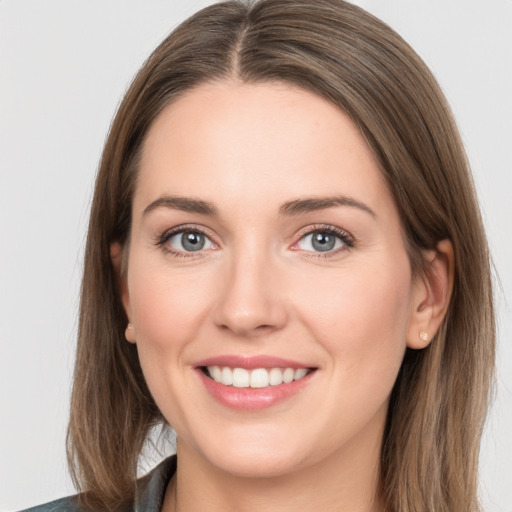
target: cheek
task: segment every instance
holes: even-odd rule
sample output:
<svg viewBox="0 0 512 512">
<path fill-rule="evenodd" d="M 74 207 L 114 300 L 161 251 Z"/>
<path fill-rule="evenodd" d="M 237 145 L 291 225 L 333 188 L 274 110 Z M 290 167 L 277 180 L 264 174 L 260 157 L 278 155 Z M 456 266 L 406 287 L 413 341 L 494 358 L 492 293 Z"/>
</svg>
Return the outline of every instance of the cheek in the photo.
<svg viewBox="0 0 512 512">
<path fill-rule="evenodd" d="M 322 278 L 316 275 L 315 286 L 305 283 L 303 293 L 295 294 L 305 298 L 297 307 L 303 320 L 317 341 L 321 343 L 330 356 L 333 367 L 342 368 L 344 376 L 351 375 L 360 383 L 365 375 L 372 381 L 379 377 L 394 381 L 402 360 L 406 344 L 406 337 L 410 306 L 411 278 L 407 258 L 400 266 L 390 258 L 389 261 L 381 261 L 379 265 L 361 264 L 344 269 L 336 274 L 332 273 Z"/>
<path fill-rule="evenodd" d="M 188 429 L 182 425 L 187 415 L 187 404 L 194 402 L 188 390 L 193 388 L 186 379 L 191 378 L 186 363 L 190 359 L 187 355 L 189 349 L 200 336 L 198 334 L 208 310 L 207 300 L 213 291 L 209 289 L 213 287 L 205 275 L 195 274 L 192 280 L 189 271 L 172 272 L 146 259 L 139 262 L 135 255 L 130 262 L 131 266 L 128 276 L 128 285 L 133 323 L 136 329 L 137 349 L 142 370 L 149 389 L 157 405 L 169 422 L 180 432 Z"/>
<path fill-rule="evenodd" d="M 194 279 L 190 279 L 190 272 L 171 272 L 147 259 L 139 261 L 135 255 L 130 262 L 128 282 L 132 320 L 136 330 L 137 349 L 142 370 L 149 388 L 160 410 L 165 411 L 165 416 L 174 420 L 183 416 L 179 399 L 187 388 L 180 379 L 188 375 L 186 366 L 187 350 L 196 340 L 208 308 L 206 301 L 211 294 L 206 276 L 195 274 Z"/>
<path fill-rule="evenodd" d="M 130 304 L 134 323 L 137 329 L 138 343 L 153 345 L 155 349 L 163 349 L 176 348 L 193 338 L 196 331 L 201 324 L 200 319 L 207 313 L 207 298 L 210 294 L 207 276 L 196 272 L 192 279 L 188 271 L 179 272 L 162 269 L 160 265 L 138 265 L 135 260 L 129 280 Z"/>
</svg>

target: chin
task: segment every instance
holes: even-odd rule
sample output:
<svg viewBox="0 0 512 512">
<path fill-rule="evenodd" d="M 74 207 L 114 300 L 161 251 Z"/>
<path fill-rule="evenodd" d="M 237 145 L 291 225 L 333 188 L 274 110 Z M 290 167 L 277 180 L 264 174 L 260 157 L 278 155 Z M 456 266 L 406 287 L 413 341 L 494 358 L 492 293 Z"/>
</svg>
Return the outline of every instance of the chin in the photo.
<svg viewBox="0 0 512 512">
<path fill-rule="evenodd" d="M 303 462 L 298 456 L 300 452 L 296 450 L 295 454 L 282 453 L 277 451 L 270 453 L 264 449 L 259 450 L 261 451 L 250 450 L 242 455 L 231 451 L 226 452 L 211 461 L 217 468 L 234 476 L 248 478 L 272 478 L 284 476 L 298 470 L 302 466 Z"/>
<path fill-rule="evenodd" d="M 196 448 L 197 453 L 217 469 L 235 476 L 251 478 L 265 478 L 282 476 L 290 473 L 305 465 L 305 452 L 303 444 L 296 441 L 288 435 L 280 433 L 276 436 L 268 432 L 264 428 L 258 429 L 247 428 L 243 436 L 216 436 L 215 442 L 200 443 Z"/>
</svg>

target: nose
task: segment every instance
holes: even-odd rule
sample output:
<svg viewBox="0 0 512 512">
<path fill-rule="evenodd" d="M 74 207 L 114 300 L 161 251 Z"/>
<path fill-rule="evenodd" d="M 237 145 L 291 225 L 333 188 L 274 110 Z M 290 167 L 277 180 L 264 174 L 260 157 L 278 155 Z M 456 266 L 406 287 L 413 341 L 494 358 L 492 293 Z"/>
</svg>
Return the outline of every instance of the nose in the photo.
<svg viewBox="0 0 512 512">
<path fill-rule="evenodd" d="M 272 259 L 260 254 L 256 251 L 246 251 L 242 254 L 232 255 L 231 262 L 226 265 L 226 271 L 222 277 L 223 281 L 214 312 L 214 322 L 220 328 L 229 331 L 238 336 L 250 338 L 270 333 L 283 328 L 287 320 L 287 310 L 284 289 L 284 279 L 279 267 Z"/>
</svg>

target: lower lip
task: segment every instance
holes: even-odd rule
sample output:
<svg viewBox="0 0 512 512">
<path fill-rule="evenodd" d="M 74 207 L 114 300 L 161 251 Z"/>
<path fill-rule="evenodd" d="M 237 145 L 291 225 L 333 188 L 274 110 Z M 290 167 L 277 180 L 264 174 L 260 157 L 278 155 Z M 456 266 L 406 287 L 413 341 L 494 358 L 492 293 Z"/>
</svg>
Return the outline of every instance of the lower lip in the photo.
<svg viewBox="0 0 512 512">
<path fill-rule="evenodd" d="M 233 409 L 247 411 L 259 411 L 273 406 L 301 392 L 306 385 L 311 381 L 314 371 L 309 372 L 306 376 L 298 380 L 274 386 L 269 386 L 265 388 L 239 388 L 232 386 L 227 386 L 217 382 L 205 375 L 200 368 L 197 371 L 205 387 L 212 397 L 223 405 Z"/>
</svg>

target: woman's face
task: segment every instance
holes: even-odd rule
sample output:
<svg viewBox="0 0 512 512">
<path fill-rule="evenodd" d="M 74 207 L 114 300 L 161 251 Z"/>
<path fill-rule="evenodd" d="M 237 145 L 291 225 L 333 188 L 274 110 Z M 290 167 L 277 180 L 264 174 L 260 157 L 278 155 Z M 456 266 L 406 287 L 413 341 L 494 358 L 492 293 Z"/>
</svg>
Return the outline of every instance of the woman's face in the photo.
<svg viewBox="0 0 512 512">
<path fill-rule="evenodd" d="M 415 315 L 424 290 L 420 282 L 413 280 L 396 207 L 376 161 L 363 137 L 346 115 L 319 96 L 282 84 L 244 84 L 228 82 L 198 86 L 167 107 L 154 122 L 145 141 L 133 204 L 133 219 L 123 300 L 132 328 L 127 328 L 127 339 L 136 342 L 144 375 L 156 403 L 178 435 L 178 449 L 202 462 L 239 475 L 281 475 L 323 462 L 357 460 L 359 465 L 376 463 L 389 397 L 409 338 L 418 334 Z"/>
</svg>

